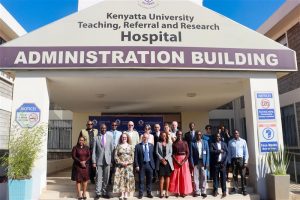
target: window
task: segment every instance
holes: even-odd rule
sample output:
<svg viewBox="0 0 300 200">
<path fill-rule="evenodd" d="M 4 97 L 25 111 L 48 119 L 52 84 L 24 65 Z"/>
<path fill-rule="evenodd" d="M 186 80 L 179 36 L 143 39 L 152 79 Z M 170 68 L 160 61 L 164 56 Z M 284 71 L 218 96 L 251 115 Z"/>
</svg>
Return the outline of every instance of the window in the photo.
<svg viewBox="0 0 300 200">
<path fill-rule="evenodd" d="M 70 150 L 72 147 L 72 120 L 49 120 L 48 133 L 48 150 Z"/>
<path fill-rule="evenodd" d="M 284 34 L 277 39 L 276 42 L 277 42 L 285 46 L 288 46 L 287 34 L 286 33 Z"/>
<path fill-rule="evenodd" d="M 1 36 L 0 38 L 0 45 L 6 42 Z"/>
<path fill-rule="evenodd" d="M 294 105 L 290 105 L 281 108 L 282 129 L 283 133 L 284 145 L 291 147 L 295 147 L 298 146 L 298 142 L 296 125 L 295 114 Z"/>
<path fill-rule="evenodd" d="M 232 110 L 233 108 L 233 104 L 234 103 L 230 102 L 228 103 L 217 108 L 217 109 L 226 110 Z"/>
</svg>

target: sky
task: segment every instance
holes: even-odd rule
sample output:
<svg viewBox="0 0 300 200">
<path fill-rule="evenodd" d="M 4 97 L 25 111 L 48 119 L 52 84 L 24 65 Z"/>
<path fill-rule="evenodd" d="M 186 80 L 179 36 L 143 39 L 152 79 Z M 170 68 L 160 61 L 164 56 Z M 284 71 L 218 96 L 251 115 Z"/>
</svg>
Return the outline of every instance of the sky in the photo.
<svg viewBox="0 0 300 200">
<path fill-rule="evenodd" d="M 62 18 L 77 11 L 77 6 L 78 0 L 0 0 L 2 4 L 16 19 L 24 28 L 28 32 L 29 32 Z M 232 19 L 233 20 L 254 30 L 255 30 L 285 2 L 285 0 L 203 0 L 203 4 L 204 6 L 221 14 Z"/>
</svg>

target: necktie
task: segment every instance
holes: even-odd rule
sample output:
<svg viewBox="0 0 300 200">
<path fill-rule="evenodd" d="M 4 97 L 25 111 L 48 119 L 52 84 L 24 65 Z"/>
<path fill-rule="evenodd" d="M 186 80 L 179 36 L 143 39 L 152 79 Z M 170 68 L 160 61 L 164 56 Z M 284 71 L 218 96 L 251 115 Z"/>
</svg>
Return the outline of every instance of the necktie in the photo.
<svg viewBox="0 0 300 200">
<path fill-rule="evenodd" d="M 149 155 L 147 145 L 148 144 L 144 144 L 144 161 L 147 162 L 149 161 Z"/>
<path fill-rule="evenodd" d="M 104 148 L 105 145 L 105 135 L 102 135 L 101 143 Z"/>
</svg>

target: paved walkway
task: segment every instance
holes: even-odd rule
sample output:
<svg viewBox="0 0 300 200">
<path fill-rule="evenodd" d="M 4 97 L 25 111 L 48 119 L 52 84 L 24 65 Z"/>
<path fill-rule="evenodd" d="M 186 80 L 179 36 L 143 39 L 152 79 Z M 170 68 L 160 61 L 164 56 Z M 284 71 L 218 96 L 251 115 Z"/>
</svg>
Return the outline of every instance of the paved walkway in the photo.
<svg viewBox="0 0 300 200">
<path fill-rule="evenodd" d="M 300 184 L 292 183 L 290 185 L 290 199 L 288 200 L 300 200 Z"/>
</svg>

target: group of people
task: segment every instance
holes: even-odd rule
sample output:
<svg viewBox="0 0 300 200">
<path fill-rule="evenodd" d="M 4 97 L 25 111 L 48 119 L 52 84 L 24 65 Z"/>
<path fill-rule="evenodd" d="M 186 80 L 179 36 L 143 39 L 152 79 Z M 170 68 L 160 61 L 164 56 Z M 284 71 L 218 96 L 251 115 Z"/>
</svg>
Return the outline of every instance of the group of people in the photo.
<svg viewBox="0 0 300 200">
<path fill-rule="evenodd" d="M 165 122 L 162 132 L 159 124 L 155 124 L 153 132 L 150 125 L 145 125 L 143 134 L 140 135 L 134 128 L 134 122 L 128 121 L 128 130 L 123 132 L 117 130 L 118 123 L 114 122 L 111 125 L 111 130 L 107 132 L 107 128 L 105 124 L 101 124 L 99 128 L 100 132 L 93 128 L 93 121 L 88 121 L 86 125 L 88 127 L 80 132 L 77 145 L 73 147 L 72 154 L 74 161 L 72 172 L 72 180 L 76 182 L 76 186 L 78 195 L 78 199 L 86 199 L 87 184 L 89 180 L 96 185 L 96 199 L 102 198 L 109 198 L 108 187 L 110 181 L 113 185 L 112 193 L 121 193 L 120 200 L 127 200 L 131 192 L 135 192 L 135 171 L 138 175 L 138 198 L 141 199 L 145 190 L 148 198 L 153 198 L 152 192 L 152 185 L 159 177 L 159 198 L 168 198 L 170 193 L 183 197 L 190 194 L 197 196 L 207 197 L 206 191 L 207 183 L 207 179 L 213 178 L 213 196 L 218 196 L 218 185 L 221 181 L 222 197 L 226 197 L 226 180 L 228 177 L 228 166 L 231 165 L 233 171 L 234 187 L 232 193 L 238 193 L 238 173 L 241 177 L 242 194 L 247 195 L 244 178 L 249 156 L 246 141 L 239 137 L 239 131 L 235 130 L 232 138 L 228 131 L 223 125 L 215 135 L 211 134 L 212 126 L 208 124 L 205 128 L 206 132 L 204 135 L 201 131 L 195 130 L 195 123 L 191 122 L 189 125 L 190 131 L 184 134 L 178 128 L 178 123 L 173 121 L 171 127 Z"/>
</svg>

